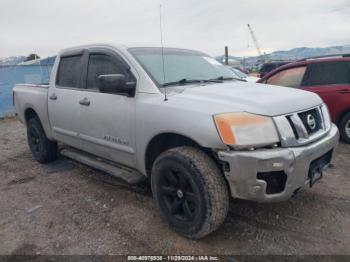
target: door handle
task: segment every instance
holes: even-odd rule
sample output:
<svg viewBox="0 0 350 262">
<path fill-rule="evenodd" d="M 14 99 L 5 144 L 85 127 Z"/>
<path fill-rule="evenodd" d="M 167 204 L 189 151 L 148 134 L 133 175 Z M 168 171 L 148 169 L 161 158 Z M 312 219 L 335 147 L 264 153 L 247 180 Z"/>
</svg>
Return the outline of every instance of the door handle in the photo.
<svg viewBox="0 0 350 262">
<path fill-rule="evenodd" d="M 79 101 L 79 104 L 86 106 L 89 106 L 90 104 L 90 102 L 86 97 L 84 98 L 83 99 Z"/>
<path fill-rule="evenodd" d="M 54 92 L 49 98 L 52 100 L 57 100 L 57 96 Z"/>
<path fill-rule="evenodd" d="M 340 89 L 342 90 L 338 90 L 337 93 L 343 94 L 347 94 L 350 93 L 350 89 Z"/>
</svg>

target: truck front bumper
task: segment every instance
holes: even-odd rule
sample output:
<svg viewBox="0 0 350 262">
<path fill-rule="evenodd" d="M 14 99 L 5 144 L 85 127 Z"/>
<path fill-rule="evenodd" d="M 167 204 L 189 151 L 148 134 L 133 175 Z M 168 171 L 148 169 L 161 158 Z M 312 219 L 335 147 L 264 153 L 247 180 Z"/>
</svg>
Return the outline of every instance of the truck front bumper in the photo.
<svg viewBox="0 0 350 262">
<path fill-rule="evenodd" d="M 338 144 L 339 138 L 338 128 L 333 124 L 331 129 L 327 135 L 321 139 L 305 146 L 297 147 L 266 149 L 261 149 L 253 151 L 219 151 L 218 154 L 221 161 L 228 163 L 229 166 L 225 172 L 225 176 L 229 185 L 232 197 L 262 202 L 276 202 L 288 199 L 293 195 L 295 191 L 308 184 L 310 185 L 310 177 L 313 177 L 313 173 L 315 165 L 324 169 L 327 167 L 331 159 L 333 149 Z M 321 175 L 323 170 L 319 170 Z"/>
</svg>

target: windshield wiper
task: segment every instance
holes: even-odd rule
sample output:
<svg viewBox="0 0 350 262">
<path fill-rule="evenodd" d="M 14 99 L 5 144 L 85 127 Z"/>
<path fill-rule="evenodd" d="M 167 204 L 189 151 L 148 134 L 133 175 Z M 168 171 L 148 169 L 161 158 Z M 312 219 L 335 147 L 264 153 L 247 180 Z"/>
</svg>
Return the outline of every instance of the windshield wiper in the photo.
<svg viewBox="0 0 350 262">
<path fill-rule="evenodd" d="M 222 81 L 229 80 L 235 80 L 240 81 L 247 82 L 247 80 L 239 78 L 231 77 L 225 77 L 221 76 L 212 80 L 218 80 Z"/>
<path fill-rule="evenodd" d="M 170 82 L 168 82 L 161 85 L 164 87 L 165 87 L 173 85 L 182 85 L 194 83 L 204 83 L 211 82 L 220 83 L 223 81 L 220 79 L 208 79 L 204 80 L 198 79 L 188 79 L 184 78 L 178 81 Z"/>
</svg>

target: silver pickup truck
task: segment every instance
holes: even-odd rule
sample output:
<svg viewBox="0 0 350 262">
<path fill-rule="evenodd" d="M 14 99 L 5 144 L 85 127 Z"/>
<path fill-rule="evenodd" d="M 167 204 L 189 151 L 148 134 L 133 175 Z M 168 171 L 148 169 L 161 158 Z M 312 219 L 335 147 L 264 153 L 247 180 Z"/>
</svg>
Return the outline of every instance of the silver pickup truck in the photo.
<svg viewBox="0 0 350 262">
<path fill-rule="evenodd" d="M 57 142 L 64 144 L 61 154 L 120 178 L 133 184 L 148 178 L 151 184 L 153 195 L 163 217 L 174 231 L 193 239 L 198 239 L 217 229 L 227 216 L 230 197 L 263 202 L 283 201 L 289 198 L 304 186 L 311 186 L 322 177 L 322 173 L 331 161 L 333 149 L 338 142 L 338 129 L 331 123 L 327 107 L 315 93 L 293 89 L 239 81 L 231 71 L 206 54 L 196 51 L 175 48 L 131 47 L 107 45 L 89 45 L 64 50 L 59 53 L 52 70 L 49 85 L 29 85 L 19 84 L 14 87 L 14 105 L 19 118 L 27 127 L 28 143 L 34 158 L 41 163 L 52 161 L 56 158 L 58 152 Z"/>
</svg>

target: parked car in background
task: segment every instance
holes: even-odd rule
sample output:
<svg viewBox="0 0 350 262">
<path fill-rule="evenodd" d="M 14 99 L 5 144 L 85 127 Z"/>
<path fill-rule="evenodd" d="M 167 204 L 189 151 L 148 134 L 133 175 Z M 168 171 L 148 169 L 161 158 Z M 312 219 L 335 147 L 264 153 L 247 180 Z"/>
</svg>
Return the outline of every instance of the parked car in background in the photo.
<svg viewBox="0 0 350 262">
<path fill-rule="evenodd" d="M 240 67 L 234 66 L 236 67 L 232 67 L 237 70 L 238 70 L 243 73 L 248 75 L 250 72 L 248 69 L 244 69 Z"/>
<path fill-rule="evenodd" d="M 246 74 L 240 70 L 236 68 L 232 67 L 229 67 L 232 72 L 236 75 L 237 75 L 237 77 L 243 80 L 246 80 L 248 82 L 257 82 L 260 78 L 254 76 L 250 76 Z"/>
<path fill-rule="evenodd" d="M 279 67 L 289 63 L 288 61 L 275 61 L 277 62 L 272 62 L 264 63 L 261 68 L 260 68 L 258 77 L 262 78 L 263 77 L 268 73 Z"/>
<path fill-rule="evenodd" d="M 301 89 L 317 93 L 324 101 L 328 106 L 331 115 L 332 121 L 338 125 L 340 131 L 341 137 L 345 142 L 350 143 L 350 55 L 336 55 L 338 56 L 319 57 L 306 59 L 285 65 L 271 72 L 257 82 L 273 85 L 284 86 Z"/>
</svg>

